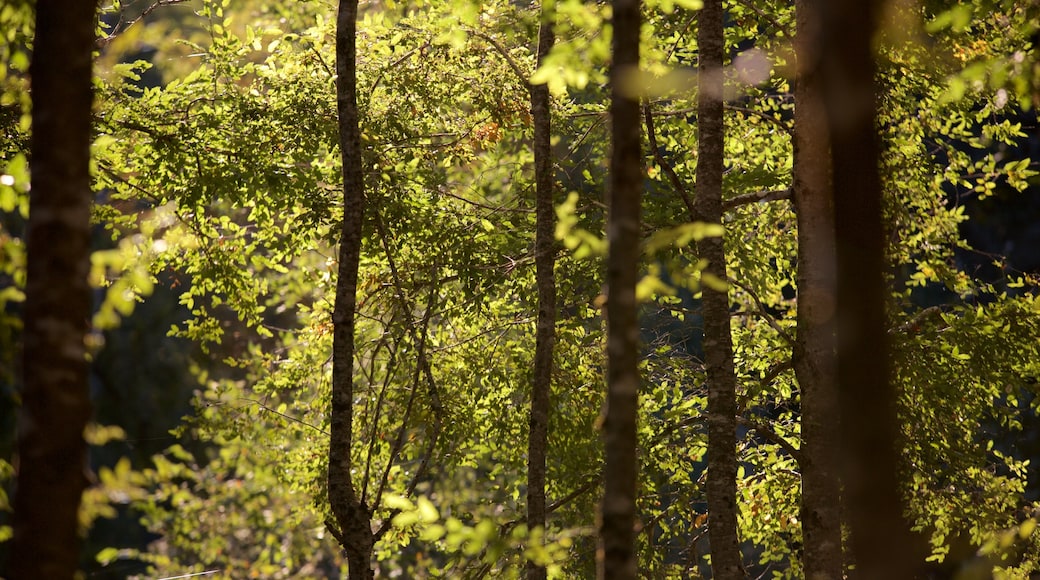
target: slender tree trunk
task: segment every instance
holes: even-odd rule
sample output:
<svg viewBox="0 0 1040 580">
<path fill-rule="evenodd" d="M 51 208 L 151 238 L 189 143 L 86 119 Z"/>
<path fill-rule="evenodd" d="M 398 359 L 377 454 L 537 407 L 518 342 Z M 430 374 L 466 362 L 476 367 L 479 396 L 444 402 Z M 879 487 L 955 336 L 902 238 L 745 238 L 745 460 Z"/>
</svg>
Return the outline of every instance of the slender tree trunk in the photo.
<svg viewBox="0 0 1040 580">
<path fill-rule="evenodd" d="M 640 229 L 643 170 L 641 156 L 641 125 L 638 95 L 632 94 L 624 77 L 638 71 L 641 16 L 639 0 L 614 0 L 611 81 L 611 123 L 612 147 L 610 163 L 607 280 L 608 289 L 607 318 L 608 389 L 603 428 L 605 441 L 604 496 L 601 508 L 599 570 L 599 578 L 634 580 L 637 575 L 637 561 L 634 544 L 634 531 L 638 469 L 636 430 L 639 382 L 639 332 L 635 292 L 640 254 Z"/>
<path fill-rule="evenodd" d="M 897 483 L 895 392 L 889 378 L 889 353 L 885 326 L 884 235 L 882 217 L 882 191 L 879 169 L 880 146 L 876 123 L 875 65 L 871 46 L 882 2 L 875 0 L 832 0 L 818 3 L 823 17 L 822 74 L 832 153 L 837 260 L 837 282 L 838 378 L 846 494 L 852 530 L 852 546 L 857 578 L 910 579 L 913 566 L 909 534 L 902 516 L 902 503 Z"/>
<path fill-rule="evenodd" d="M 90 260 L 90 190 L 89 155 L 92 100 L 92 54 L 96 21 L 96 4 L 85 0 L 37 0 L 36 31 L 31 69 L 32 116 L 30 213 L 27 231 L 28 262 L 24 320 L 23 389 L 18 425 L 17 488 L 15 493 L 10 571 L 11 579 L 72 579 L 79 564 L 78 508 L 86 485 L 87 447 L 82 434 L 91 414 L 88 383 L 88 365 L 84 344 L 91 313 L 91 293 L 87 282 Z"/>
<path fill-rule="evenodd" d="M 328 483 L 329 502 L 335 521 L 327 523 L 346 552 L 351 580 L 373 578 L 371 563 L 374 540 L 371 524 L 372 510 L 359 500 L 352 479 L 351 451 L 353 443 L 353 369 L 355 322 L 358 276 L 364 208 L 364 193 L 356 83 L 356 40 L 357 0 L 341 0 L 337 17 L 336 54 L 338 116 L 343 185 L 343 219 L 339 252 L 338 275 L 333 316 L 333 365 Z"/>
<path fill-rule="evenodd" d="M 708 529 L 713 577 L 722 580 L 744 577 L 737 531 L 736 476 L 736 378 L 733 359 L 728 290 L 721 291 L 702 285 L 702 308 L 704 323 L 704 343 L 708 390 L 708 472 L 707 477 Z M 698 217 L 706 223 L 722 224 L 722 183 L 724 150 L 723 89 L 722 71 L 724 52 L 723 9 L 721 0 L 706 0 L 699 16 L 698 158 L 696 172 L 697 191 L 695 206 Z M 698 243 L 699 256 L 708 262 L 703 273 L 723 282 L 728 279 L 723 237 L 710 237 Z"/>
<path fill-rule="evenodd" d="M 793 192 L 798 224 L 797 297 L 797 341 L 794 367 L 801 394 L 802 472 L 801 516 L 803 533 L 803 558 L 805 577 L 810 580 L 837 580 L 842 577 L 843 563 L 842 557 L 837 399 L 834 346 L 835 269 L 833 206 L 830 178 L 830 156 L 826 117 L 818 80 L 820 20 L 810 0 L 797 0 L 795 48 L 798 66 L 794 92 L 795 102 Z"/>
<path fill-rule="evenodd" d="M 528 462 L 527 529 L 544 528 L 546 523 L 546 467 L 548 423 L 549 419 L 556 317 L 556 293 L 554 272 L 555 256 L 555 217 L 553 193 L 554 180 L 551 144 L 551 121 L 550 98 L 547 84 L 530 86 L 531 108 L 534 126 L 534 141 L 536 205 L 535 260 L 538 309 L 529 430 Z M 537 51 L 537 63 L 539 67 L 554 43 L 551 0 L 543 1 Z M 542 580 L 546 578 L 546 568 L 529 561 L 526 568 L 528 580 Z"/>
</svg>

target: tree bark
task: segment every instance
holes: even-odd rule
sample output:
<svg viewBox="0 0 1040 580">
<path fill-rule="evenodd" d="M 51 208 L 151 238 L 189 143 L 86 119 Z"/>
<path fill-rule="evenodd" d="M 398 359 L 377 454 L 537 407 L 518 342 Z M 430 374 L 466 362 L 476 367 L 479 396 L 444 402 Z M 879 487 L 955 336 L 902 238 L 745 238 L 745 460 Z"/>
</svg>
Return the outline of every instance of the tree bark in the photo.
<svg viewBox="0 0 1040 580">
<path fill-rule="evenodd" d="M 530 531 L 546 526 L 546 463 L 556 317 L 556 292 L 554 272 L 555 258 L 555 222 L 553 162 L 551 144 L 551 120 L 550 97 L 547 84 L 529 86 L 534 130 L 534 143 L 536 202 L 535 258 L 538 308 L 529 429 L 527 508 L 527 524 Z M 537 65 L 540 66 L 552 47 L 554 41 L 551 5 L 543 3 L 537 49 Z M 528 560 L 526 571 L 528 580 L 545 580 L 547 573 L 546 568 Z"/>
<path fill-rule="evenodd" d="M 604 496 L 601 508 L 599 570 L 599 578 L 634 580 L 638 574 L 634 540 L 637 476 L 637 418 L 639 382 L 639 332 L 635 292 L 640 254 L 640 223 L 643 170 L 641 158 L 640 113 L 638 95 L 632 94 L 625 77 L 638 72 L 641 16 L 639 0 L 614 0 L 611 78 L 611 123 L 612 149 L 610 158 L 607 279 L 608 292 L 607 313 L 608 388 L 603 427 L 605 441 Z"/>
<path fill-rule="evenodd" d="M 840 580 L 843 571 L 840 496 L 840 471 L 838 447 L 838 407 L 835 380 L 834 328 L 835 296 L 835 264 L 833 206 L 830 176 L 830 155 L 826 116 L 818 79 L 820 20 L 811 0 L 797 0 L 795 49 L 798 65 L 794 88 L 795 101 L 793 193 L 797 216 L 798 245 L 797 274 L 797 338 L 794 367 L 801 395 L 802 473 L 801 516 L 803 535 L 803 560 L 805 577 L 810 580 Z"/>
<path fill-rule="evenodd" d="M 708 509 L 708 529 L 713 577 L 722 580 L 744 577 L 737 531 L 736 478 L 736 379 L 733 357 L 728 290 L 719 291 L 702 284 L 702 311 L 704 322 L 704 344 L 708 391 L 708 445 L 707 452 L 708 468 L 706 490 Z M 722 181 L 724 157 L 723 80 L 722 71 L 724 52 L 723 8 L 720 0 L 706 0 L 699 14 L 698 157 L 696 171 L 695 214 L 706 223 L 722 224 Z M 710 237 L 697 243 L 699 256 L 708 262 L 703 273 L 721 281 L 728 280 L 723 237 Z"/>
<path fill-rule="evenodd" d="M 24 329 L 22 405 L 18 421 L 17 486 L 14 497 L 13 540 L 9 573 L 13 579 L 72 579 L 78 570 L 80 541 L 78 515 L 82 493 L 87 485 L 87 447 L 82 434 L 91 415 L 88 381 L 88 366 L 84 343 L 92 310 L 89 285 L 91 188 L 89 171 L 92 92 L 92 53 L 96 21 L 96 3 L 80 0 L 39 0 L 36 5 L 36 32 L 31 68 L 32 125 L 30 214 L 27 229 L 28 258 Z"/>
<path fill-rule="evenodd" d="M 364 189 L 356 80 L 356 25 L 358 0 L 341 0 L 337 16 L 336 55 L 338 120 L 343 182 L 343 218 L 338 259 L 338 273 L 333 319 L 333 360 L 328 479 L 329 502 L 335 521 L 328 524 L 345 551 L 351 580 L 373 578 L 371 563 L 374 541 L 371 525 L 372 510 L 358 499 L 352 478 L 353 414 L 353 364 L 358 275 L 364 210 Z"/>
<path fill-rule="evenodd" d="M 879 173 L 880 144 L 876 123 L 875 65 L 871 46 L 882 2 L 875 0 L 833 0 L 817 4 L 824 17 L 822 52 L 822 75 L 832 153 L 837 260 L 837 364 L 846 496 L 849 508 L 856 578 L 912 578 L 913 556 L 897 483 L 895 391 L 889 379 L 889 353 L 885 327 L 884 232 L 882 217 L 882 186 Z"/>
</svg>

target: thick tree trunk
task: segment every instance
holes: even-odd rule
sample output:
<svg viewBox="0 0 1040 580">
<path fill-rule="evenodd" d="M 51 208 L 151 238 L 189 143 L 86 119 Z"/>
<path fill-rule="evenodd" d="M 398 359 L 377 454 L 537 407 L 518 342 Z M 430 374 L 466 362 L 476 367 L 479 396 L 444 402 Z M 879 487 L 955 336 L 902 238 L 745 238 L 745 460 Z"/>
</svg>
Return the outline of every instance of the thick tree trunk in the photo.
<svg viewBox="0 0 1040 580">
<path fill-rule="evenodd" d="M 551 141 L 551 122 L 550 95 L 546 84 L 530 86 L 531 108 L 534 126 L 534 141 L 536 205 L 535 260 L 538 310 L 529 429 L 528 462 L 527 519 L 528 529 L 544 528 L 546 521 L 546 462 L 556 316 L 556 292 L 554 272 L 555 258 L 555 211 L 553 195 L 554 181 Z M 537 63 L 539 67 L 554 43 L 552 11 L 543 5 L 537 48 Z M 546 568 L 529 561 L 527 565 L 527 579 L 532 580 L 546 579 Z"/>
<path fill-rule="evenodd" d="M 842 558 L 837 395 L 835 380 L 834 332 L 835 294 L 835 264 L 833 208 L 830 178 L 830 156 L 826 117 L 818 80 L 820 20 L 810 0 L 797 0 L 795 48 L 798 66 L 794 92 L 795 103 L 793 191 L 798 223 L 797 298 L 797 342 L 794 367 L 801 394 L 802 472 L 801 516 L 803 533 L 803 559 L 805 575 L 808 580 L 839 580 L 842 576 Z"/>
<path fill-rule="evenodd" d="M 352 479 L 351 451 L 353 443 L 353 375 L 354 343 L 358 274 L 362 236 L 364 193 L 356 83 L 356 38 L 357 0 L 342 0 L 339 5 L 336 36 L 337 93 L 343 186 L 343 219 L 339 252 L 338 275 L 333 316 L 333 365 L 328 483 L 329 502 L 335 521 L 330 523 L 334 533 L 346 552 L 351 580 L 373 578 L 371 563 L 374 540 L 371 524 L 372 509 L 359 501 Z"/>
<path fill-rule="evenodd" d="M 736 447 L 736 379 L 733 358 L 728 291 L 721 291 L 702 285 L 702 310 L 704 322 L 704 344 L 708 391 L 708 470 L 707 477 L 708 529 L 713 577 L 722 580 L 744 577 L 737 530 L 736 478 L 737 474 Z M 724 143 L 723 77 L 722 72 L 724 49 L 723 10 L 721 0 L 706 0 L 699 14 L 699 30 L 698 159 L 697 163 L 695 213 L 703 222 L 722 224 L 722 186 Z M 708 262 L 703 272 L 721 281 L 728 280 L 723 237 L 710 237 L 698 243 L 699 256 Z"/>
<path fill-rule="evenodd" d="M 863 0 L 834 0 L 818 3 L 824 17 L 821 67 L 832 152 L 837 261 L 837 286 L 838 378 L 846 494 L 852 531 L 852 545 L 857 577 L 897 579 L 912 577 L 913 562 L 909 534 L 902 518 L 902 503 L 897 484 L 895 392 L 889 378 L 889 351 L 885 325 L 884 236 L 882 217 L 882 189 L 879 171 L 880 144 L 876 124 L 875 65 L 871 46 L 882 2 Z"/>
<path fill-rule="evenodd" d="M 640 256 L 640 231 L 642 180 L 640 113 L 638 95 L 632 94 L 623 77 L 638 71 L 641 16 L 639 0 L 613 0 L 613 61 L 611 69 L 611 122 L 612 148 L 610 164 L 607 283 L 608 287 L 607 318 L 608 390 L 603 426 L 605 442 L 604 496 L 601 508 L 599 570 L 599 578 L 634 580 L 638 574 L 634 541 L 637 476 L 637 433 L 636 429 L 639 383 L 639 332 L 635 292 Z"/>
<path fill-rule="evenodd" d="M 87 449 L 83 433 L 91 414 L 84 342 L 91 314 L 91 293 L 87 282 L 90 262 L 90 190 L 89 154 L 92 100 L 92 54 L 96 21 L 96 4 L 85 0 L 38 0 L 36 7 L 36 32 L 31 68 L 32 117 L 30 214 L 27 231 L 28 262 L 24 318 L 23 391 L 18 423 L 17 486 L 14 499 L 13 538 L 9 571 L 12 579 L 72 579 L 79 567 L 78 508 L 86 485 Z"/>
</svg>

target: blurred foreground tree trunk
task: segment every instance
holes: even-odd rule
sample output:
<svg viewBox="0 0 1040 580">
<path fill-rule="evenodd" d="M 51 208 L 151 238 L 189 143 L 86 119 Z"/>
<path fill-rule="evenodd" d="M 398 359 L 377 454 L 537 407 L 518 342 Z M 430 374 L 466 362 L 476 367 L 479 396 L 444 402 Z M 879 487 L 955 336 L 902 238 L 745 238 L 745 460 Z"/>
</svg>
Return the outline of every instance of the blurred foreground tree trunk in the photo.
<svg viewBox="0 0 1040 580">
<path fill-rule="evenodd" d="M 821 20 L 812 0 L 797 0 L 796 5 L 796 56 L 793 191 L 798 227 L 797 292 L 797 341 L 794 364 L 801 400 L 801 445 L 803 557 L 805 577 L 812 580 L 841 579 L 843 567 L 841 525 L 838 427 L 839 417 L 835 379 L 834 330 L 835 300 L 835 265 L 833 205 L 827 120 L 819 84 Z"/>
<path fill-rule="evenodd" d="M 87 448 L 83 434 L 91 414 L 85 341 L 91 314 L 91 296 L 89 287 L 91 190 L 89 170 L 92 90 L 92 56 L 96 23 L 96 3 L 85 0 L 38 0 L 36 7 L 36 33 L 30 72 L 32 109 L 30 214 L 27 229 L 28 264 L 24 317 L 23 392 L 18 424 L 17 475 L 13 521 L 14 536 L 9 571 L 12 579 L 72 579 L 78 570 L 80 539 L 77 516 L 82 494 L 87 484 Z"/>
<path fill-rule="evenodd" d="M 890 361 L 885 318 L 885 240 L 882 212 L 882 185 L 879 172 L 880 141 L 876 123 L 875 63 L 872 43 L 883 3 L 877 0 L 831 0 L 818 3 L 823 19 L 821 71 L 831 144 L 837 260 L 837 375 L 841 413 L 840 420 L 845 468 L 843 474 L 851 526 L 852 550 L 856 578 L 911 579 L 913 566 L 909 532 L 903 518 L 902 502 L 898 487 L 896 394 L 889 376 Z"/>
<path fill-rule="evenodd" d="M 609 188 L 607 283 L 607 322 L 608 388 L 603 428 L 605 442 L 604 495 L 601 508 L 599 570 L 599 578 L 633 580 L 638 576 L 634 533 L 637 478 L 637 424 L 639 376 L 639 331 L 635 290 L 639 269 L 642 183 L 643 177 L 639 96 L 633 93 L 629 77 L 638 73 L 641 17 L 639 0 L 614 0 L 611 78 L 611 148 Z"/>
</svg>

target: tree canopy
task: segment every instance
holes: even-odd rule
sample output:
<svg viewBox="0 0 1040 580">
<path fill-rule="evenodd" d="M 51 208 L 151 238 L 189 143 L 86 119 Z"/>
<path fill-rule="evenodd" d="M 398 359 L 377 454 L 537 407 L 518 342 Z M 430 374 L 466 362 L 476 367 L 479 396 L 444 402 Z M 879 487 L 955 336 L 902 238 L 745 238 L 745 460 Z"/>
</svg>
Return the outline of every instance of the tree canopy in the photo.
<svg viewBox="0 0 1040 580">
<path fill-rule="evenodd" d="M 656 578 L 841 576 L 876 567 L 859 545 L 898 527 L 914 573 L 1027 578 L 1040 570 L 1035 461 L 1040 455 L 1040 245 L 1037 107 L 1040 103 L 1040 5 L 1007 0 L 875 3 L 876 13 L 833 27 L 843 16 L 816 0 L 411 1 L 144 0 L 101 4 L 92 48 L 94 103 L 90 119 L 91 252 L 87 276 L 93 297 L 83 354 L 91 375 L 75 382 L 92 397 L 87 486 L 79 508 L 80 568 L 91 577 L 323 578 L 327 577 L 586 578 L 600 574 Z M 32 404 L 34 266 L 71 282 L 73 274 L 26 250 L 49 167 L 32 144 L 47 126 L 35 118 L 45 85 L 45 2 L 9 1 L 0 6 L 0 447 L 0 577 L 6 574 L 19 524 L 17 479 L 36 458 L 16 450 L 16 410 Z M 861 510 L 869 477 L 891 478 L 880 510 Z M 882 475 L 847 469 L 874 451 L 892 465 Z M 854 75 L 830 49 L 858 41 Z M 840 399 L 857 379 L 863 399 Z M 893 412 L 886 427 L 870 409 Z M 864 324 L 866 342 L 848 339 Z"/>
</svg>

